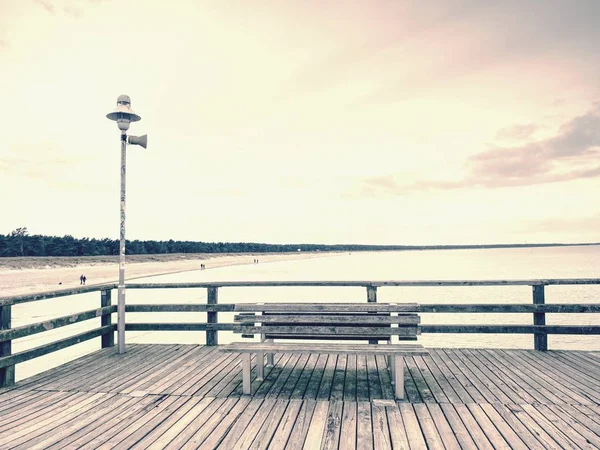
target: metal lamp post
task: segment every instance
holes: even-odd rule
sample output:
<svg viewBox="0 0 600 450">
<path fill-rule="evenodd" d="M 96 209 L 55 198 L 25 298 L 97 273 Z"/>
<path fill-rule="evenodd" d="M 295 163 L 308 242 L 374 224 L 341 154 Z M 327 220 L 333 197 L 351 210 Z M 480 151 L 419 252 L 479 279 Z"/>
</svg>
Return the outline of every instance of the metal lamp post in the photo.
<svg viewBox="0 0 600 450">
<path fill-rule="evenodd" d="M 125 353 L 125 233 L 126 189 L 126 144 L 139 145 L 146 149 L 147 145 L 147 135 L 141 136 L 127 136 L 127 130 L 129 129 L 130 123 L 139 121 L 141 117 L 132 111 L 130 97 L 126 95 L 120 95 L 117 100 L 117 106 L 114 111 L 106 115 L 107 118 L 117 122 L 118 127 L 121 132 L 121 168 L 120 191 L 120 245 L 119 252 L 120 256 L 119 265 L 118 302 L 118 348 L 119 354 Z"/>
</svg>

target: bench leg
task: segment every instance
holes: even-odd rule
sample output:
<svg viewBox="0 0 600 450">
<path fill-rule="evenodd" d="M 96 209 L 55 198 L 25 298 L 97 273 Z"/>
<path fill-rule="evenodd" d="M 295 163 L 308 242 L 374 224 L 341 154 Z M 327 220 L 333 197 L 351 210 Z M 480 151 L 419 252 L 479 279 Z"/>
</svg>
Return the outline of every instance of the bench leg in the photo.
<svg viewBox="0 0 600 450">
<path fill-rule="evenodd" d="M 264 352 L 257 352 L 256 359 L 257 376 L 257 380 L 262 381 L 264 378 L 264 356 L 265 356 Z"/>
<path fill-rule="evenodd" d="M 243 394 L 247 395 L 251 395 L 251 353 L 242 353 L 242 360 L 243 382 Z"/>
<path fill-rule="evenodd" d="M 388 355 L 387 358 L 388 364 L 388 368 L 390 375 L 391 383 L 395 385 L 395 371 L 396 373 L 395 367 L 395 363 L 394 356 L 392 355 Z"/>
<path fill-rule="evenodd" d="M 273 367 L 274 365 L 274 353 L 267 353 L 267 366 L 269 367 Z M 274 340 L 272 339 L 268 339 L 264 341 L 267 342 L 274 342 Z"/>
<path fill-rule="evenodd" d="M 404 364 L 403 357 L 399 355 L 394 355 L 394 365 L 393 376 L 395 388 L 395 395 L 396 399 L 404 399 Z"/>
</svg>

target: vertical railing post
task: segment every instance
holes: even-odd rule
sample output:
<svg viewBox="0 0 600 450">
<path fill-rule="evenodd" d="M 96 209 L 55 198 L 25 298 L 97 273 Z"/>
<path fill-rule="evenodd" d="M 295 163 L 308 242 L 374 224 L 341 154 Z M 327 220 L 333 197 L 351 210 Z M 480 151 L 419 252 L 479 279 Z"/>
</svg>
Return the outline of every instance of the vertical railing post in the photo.
<svg viewBox="0 0 600 450">
<path fill-rule="evenodd" d="M 534 350 L 546 351 L 548 350 L 547 339 L 547 334 L 544 330 L 544 332 L 534 333 Z M 545 298 L 544 285 L 533 285 L 533 303 L 536 305 L 541 305 L 545 304 Z M 546 325 L 545 312 L 535 312 L 533 315 L 533 321 L 534 325 Z"/>
<path fill-rule="evenodd" d="M 106 348 L 114 346 L 114 330 L 109 333 L 101 336 L 101 348 Z M 101 307 L 111 306 L 111 293 L 112 293 L 111 289 L 101 290 Z M 112 314 L 101 315 L 101 326 L 103 327 L 112 324 Z"/>
<path fill-rule="evenodd" d="M 15 365 L 0 368 L 0 388 L 14 385 L 15 381 Z M 0 330 L 6 330 L 11 329 L 11 305 L 0 305 Z M 0 357 L 9 356 L 11 355 L 12 340 L 8 340 L 6 341 L 0 342 Z"/>
<path fill-rule="evenodd" d="M 377 286 L 368 285 L 367 287 L 366 285 L 367 293 L 367 302 L 370 303 L 376 303 L 377 301 Z M 368 344 L 378 344 L 378 340 L 376 339 L 370 339 Z"/>
<path fill-rule="evenodd" d="M 218 345 L 218 330 L 213 330 L 207 329 L 206 334 L 206 345 L 212 346 Z M 208 287 L 207 304 L 210 305 L 216 305 L 218 302 L 218 287 Z M 217 311 L 207 311 L 207 325 L 212 324 L 216 324 L 218 320 Z"/>
</svg>

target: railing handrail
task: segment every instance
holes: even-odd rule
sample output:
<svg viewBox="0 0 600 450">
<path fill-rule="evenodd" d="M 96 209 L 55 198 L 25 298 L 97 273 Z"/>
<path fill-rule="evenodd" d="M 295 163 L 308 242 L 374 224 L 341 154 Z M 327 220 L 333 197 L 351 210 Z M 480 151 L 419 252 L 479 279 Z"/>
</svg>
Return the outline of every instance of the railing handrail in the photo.
<svg viewBox="0 0 600 450">
<path fill-rule="evenodd" d="M 206 323 L 135 323 L 125 324 L 125 330 L 137 331 L 148 330 L 183 330 L 206 331 L 206 345 L 218 345 L 218 331 L 230 330 L 233 324 L 218 322 L 218 312 L 235 310 L 235 304 L 218 304 L 218 288 L 244 287 L 366 287 L 367 303 L 376 303 L 378 287 L 501 286 L 532 286 L 533 302 L 528 304 L 503 304 L 481 303 L 475 304 L 447 303 L 441 304 L 421 303 L 421 313 L 533 313 L 533 325 L 422 324 L 422 333 L 525 333 L 534 335 L 534 349 L 547 351 L 547 334 L 589 334 L 600 335 L 600 325 L 546 325 L 545 313 L 600 313 L 600 303 L 545 304 L 544 286 L 555 285 L 600 285 L 600 278 L 573 278 L 569 279 L 485 280 L 426 280 L 330 281 L 223 281 L 180 283 L 134 283 L 125 285 L 129 289 L 157 289 L 202 288 L 208 289 L 206 303 L 184 304 L 127 305 L 126 310 L 130 312 L 188 311 L 206 312 Z M 111 323 L 111 315 L 116 309 L 111 300 L 111 291 L 117 288 L 115 282 L 46 292 L 0 298 L 0 387 L 14 384 L 14 365 L 96 337 L 101 337 L 103 348 L 113 346 L 116 326 Z M 101 291 L 101 307 L 15 328 L 11 327 L 11 305 L 61 297 L 88 293 Z M 101 318 L 100 327 L 89 331 L 28 350 L 13 354 L 11 350 L 12 340 L 91 319 Z"/>
<path fill-rule="evenodd" d="M 126 283 L 126 289 L 159 289 L 196 288 L 247 287 L 345 287 L 426 287 L 444 286 L 449 287 L 472 286 L 536 286 L 559 285 L 587 285 L 600 284 L 600 278 L 560 278 L 554 279 L 472 280 L 396 280 L 354 281 L 350 280 L 324 281 L 315 280 L 309 281 L 224 281 L 173 283 Z M 65 296 L 75 295 L 117 288 L 117 283 L 106 283 L 108 284 L 86 286 L 29 294 L 0 297 L 0 306 L 5 306 L 36 301 Z"/>
</svg>

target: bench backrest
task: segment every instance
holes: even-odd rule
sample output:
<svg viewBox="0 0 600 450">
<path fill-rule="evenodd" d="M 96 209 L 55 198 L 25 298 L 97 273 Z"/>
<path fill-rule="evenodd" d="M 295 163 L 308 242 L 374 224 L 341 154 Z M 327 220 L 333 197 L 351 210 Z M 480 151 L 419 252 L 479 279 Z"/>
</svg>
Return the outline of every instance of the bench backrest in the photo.
<svg viewBox="0 0 600 450">
<path fill-rule="evenodd" d="M 319 339 L 354 340 L 387 340 L 394 336 L 401 340 L 416 340 L 420 332 L 419 306 L 415 303 L 405 304 L 389 304 L 375 303 L 367 304 L 345 303 L 276 303 L 272 304 L 238 304 L 234 310 L 240 314 L 234 316 L 234 332 L 242 333 L 242 337 L 252 337 L 256 334 L 260 334 L 266 339 Z"/>
</svg>

